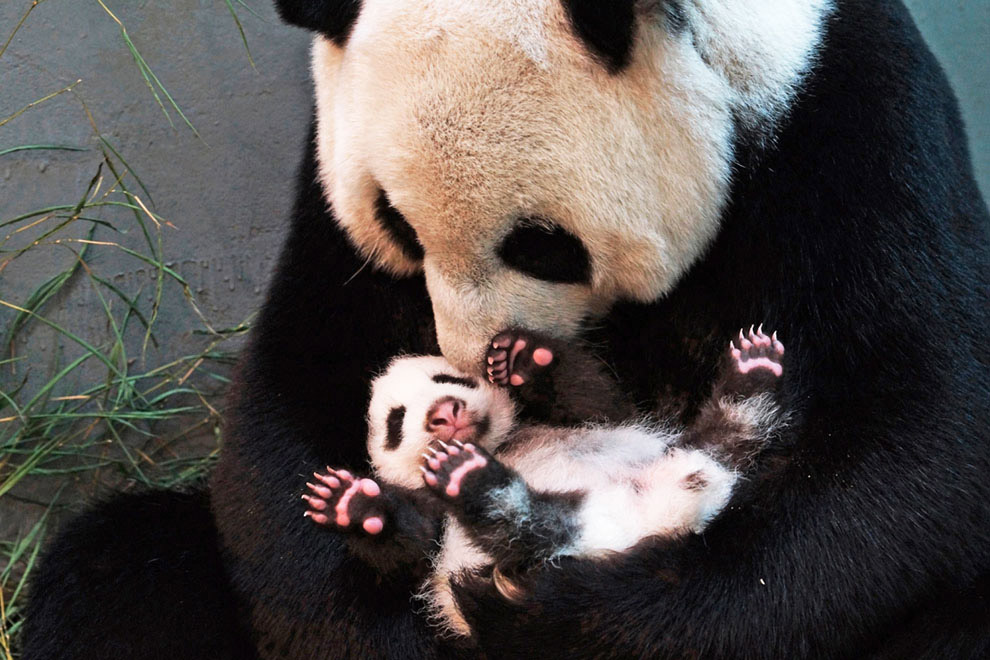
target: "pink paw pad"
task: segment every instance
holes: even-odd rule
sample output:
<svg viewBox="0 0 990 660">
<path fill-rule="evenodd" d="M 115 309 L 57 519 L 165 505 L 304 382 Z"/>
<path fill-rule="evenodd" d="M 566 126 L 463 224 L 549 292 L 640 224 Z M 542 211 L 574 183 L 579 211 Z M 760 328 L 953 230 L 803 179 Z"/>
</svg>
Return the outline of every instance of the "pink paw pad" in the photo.
<svg viewBox="0 0 990 660">
<path fill-rule="evenodd" d="M 374 480 L 363 478 L 356 478 L 346 470 L 335 470 L 328 467 L 326 473 L 313 473 L 317 483 L 306 483 L 311 493 L 301 496 L 310 507 L 304 514 L 319 525 L 332 526 L 342 529 L 350 528 L 354 519 L 360 519 L 362 529 L 369 534 L 379 534 L 384 527 L 383 517 L 372 510 L 374 501 L 381 493 L 381 488 Z"/>
<path fill-rule="evenodd" d="M 508 331 L 498 335 L 493 339 L 486 358 L 486 371 L 490 382 L 501 385 L 507 384 L 518 387 L 526 383 L 534 376 L 536 371 L 546 368 L 554 361 L 554 353 L 544 346 L 536 346 L 536 340 L 522 336 L 518 332 Z"/>
<path fill-rule="evenodd" d="M 784 346 L 777 338 L 776 331 L 770 336 L 764 334 L 762 324 L 755 331 L 752 326 L 746 334 L 741 329 L 737 339 L 730 342 L 730 353 L 739 373 L 744 374 L 759 370 L 767 370 L 779 378 L 783 372 L 781 360 L 784 353 Z"/>
<path fill-rule="evenodd" d="M 420 467 L 425 483 L 434 490 L 440 490 L 449 497 L 454 498 L 460 495 L 463 481 L 468 474 L 485 467 L 488 463 L 487 459 L 479 453 L 477 447 L 470 443 L 462 445 L 438 443 L 438 449 L 431 448 L 431 455 L 424 455 L 424 465 Z"/>
</svg>

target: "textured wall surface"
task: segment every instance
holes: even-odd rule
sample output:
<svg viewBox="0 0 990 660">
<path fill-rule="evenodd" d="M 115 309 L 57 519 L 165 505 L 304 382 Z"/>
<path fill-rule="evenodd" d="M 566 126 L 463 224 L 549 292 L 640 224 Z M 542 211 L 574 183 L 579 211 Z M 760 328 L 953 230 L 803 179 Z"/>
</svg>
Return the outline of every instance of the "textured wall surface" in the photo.
<svg viewBox="0 0 990 660">
<path fill-rule="evenodd" d="M 978 180 L 985 198 L 990 197 L 990 0 L 905 0 L 927 41 L 949 75 L 961 104 L 970 139 L 972 157 Z"/>
<path fill-rule="evenodd" d="M 0 223 L 37 208 L 76 202 L 98 170 L 102 155 L 90 118 L 148 188 L 142 199 L 174 227 L 162 229 L 167 264 L 188 281 L 204 315 L 217 327 L 239 324 L 259 307 L 287 225 L 293 193 L 293 175 L 305 141 L 311 105 L 308 70 L 308 34 L 281 24 L 268 0 L 245 0 L 257 16 L 235 1 L 257 68 L 252 67 L 225 0 L 172 0 L 166 3 L 105 0 L 124 24 L 134 45 L 201 135 L 197 138 L 171 110 L 174 128 L 165 117 L 136 65 L 118 26 L 96 0 L 47 0 L 37 5 L 0 59 L 0 121 L 36 100 L 81 80 L 71 91 L 47 100 L 0 126 Z M 984 192 L 990 192 L 990 0 L 906 0 L 957 89 L 971 137 L 974 163 Z M 20 303 L 49 275 L 74 263 L 73 252 L 52 246 L 25 254 L 0 272 L 0 299 Z M 100 300 L 80 277 L 44 309 L 47 317 L 71 327 L 83 338 L 98 343 L 108 331 Z M 181 295 L 171 290 L 162 298 L 158 336 L 160 348 L 145 358 L 150 361 L 170 359 L 202 341 L 189 331 L 198 322 Z M 93 252 L 93 263 L 112 283 L 147 305 L 155 290 L 154 272 L 147 264 L 116 249 Z M 78 354 L 78 348 L 41 325 L 17 345 L 17 353 L 26 358 L 30 380 Z M 138 249 L 143 241 L 132 220 L 117 209 L 102 209 L 102 218 L 122 221 L 126 234 L 100 229 L 95 237 Z M 30 4 L 32 0 L 1 0 L 0 5 L 0 48 Z M 15 234 L 0 225 L 5 250 L 26 245 L 43 227 Z M 27 144 L 70 145 L 82 151 L 25 151 L 3 154 L 4 149 Z M 18 516 L 0 515 L 0 539 L 25 528 Z M 0 309 L 0 334 L 13 317 L 10 309 Z M 112 184 L 112 176 L 103 168 L 103 190 Z"/>
<path fill-rule="evenodd" d="M 145 83 L 116 25 L 95 0 L 47 0 L 32 13 L 0 61 L 0 119 L 44 95 L 82 79 L 73 91 L 41 104 L 0 128 L 0 149 L 22 144 L 54 143 L 88 148 L 82 152 L 21 152 L 0 157 L 0 219 L 78 196 L 95 172 L 100 156 L 80 100 L 86 103 L 99 127 L 146 184 L 158 212 L 178 229 L 164 232 L 165 250 L 194 288 L 208 317 L 227 324 L 242 321 L 260 302 L 287 220 L 292 198 L 293 173 L 303 148 L 311 106 L 308 73 L 307 34 L 282 25 L 268 2 L 248 0 L 260 19 L 241 8 L 239 12 L 257 68 L 252 69 L 234 22 L 222 0 L 176 0 L 171 2 L 109 3 L 146 61 L 202 136 L 199 140 L 172 111 L 172 128 Z M 0 35 L 4 39 L 30 2 L 26 0 L 0 1 Z M 139 285 L 147 273 L 141 266 L 124 259 L 113 274 L 122 285 Z M 18 291 L 20 281 L 3 280 L 5 296 Z"/>
</svg>

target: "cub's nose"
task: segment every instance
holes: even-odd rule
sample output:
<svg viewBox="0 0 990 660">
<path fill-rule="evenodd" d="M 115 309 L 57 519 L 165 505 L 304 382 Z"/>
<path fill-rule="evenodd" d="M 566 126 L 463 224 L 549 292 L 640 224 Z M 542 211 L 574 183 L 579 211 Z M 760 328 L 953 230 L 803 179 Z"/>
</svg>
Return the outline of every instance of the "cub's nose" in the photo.
<svg viewBox="0 0 990 660">
<path fill-rule="evenodd" d="M 426 424 L 429 431 L 436 433 L 450 432 L 451 437 L 459 429 L 471 424 L 467 410 L 466 404 L 463 400 L 453 397 L 444 397 L 436 401 L 429 410 L 426 417 Z"/>
</svg>

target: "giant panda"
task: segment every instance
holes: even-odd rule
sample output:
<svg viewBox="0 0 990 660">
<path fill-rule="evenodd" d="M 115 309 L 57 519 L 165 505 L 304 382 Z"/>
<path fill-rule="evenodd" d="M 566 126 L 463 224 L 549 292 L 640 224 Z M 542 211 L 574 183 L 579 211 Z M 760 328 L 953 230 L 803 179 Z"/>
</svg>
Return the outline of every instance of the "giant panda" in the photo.
<svg viewBox="0 0 990 660">
<path fill-rule="evenodd" d="M 635 401 L 676 401 L 668 413 L 689 422 L 709 392 L 725 336 L 756 317 L 781 331 L 795 365 L 779 396 L 794 418 L 787 436 L 759 456 L 755 474 L 702 534 L 644 546 L 611 561 L 567 560 L 521 584 L 526 599 L 510 602 L 488 580 L 464 581 L 453 589 L 460 609 L 489 657 L 601 657 L 979 657 L 990 653 L 990 445 L 990 220 L 974 181 L 956 100 L 900 0 L 490 0 L 276 0 L 286 21 L 313 31 L 314 118 L 288 235 L 271 289 L 239 369 L 223 453 L 206 492 L 126 495 L 91 511 L 65 529 L 39 566 L 27 617 L 25 657 L 211 657 L 445 657 L 453 653 L 409 603 L 409 579 L 381 576 L 347 553 L 341 534 L 299 523 L 299 480 L 327 463 L 356 470 L 367 465 L 363 413 L 370 379 L 396 355 L 441 353 L 459 369 L 473 368 L 492 332 L 511 325 L 594 346 Z"/>
</svg>

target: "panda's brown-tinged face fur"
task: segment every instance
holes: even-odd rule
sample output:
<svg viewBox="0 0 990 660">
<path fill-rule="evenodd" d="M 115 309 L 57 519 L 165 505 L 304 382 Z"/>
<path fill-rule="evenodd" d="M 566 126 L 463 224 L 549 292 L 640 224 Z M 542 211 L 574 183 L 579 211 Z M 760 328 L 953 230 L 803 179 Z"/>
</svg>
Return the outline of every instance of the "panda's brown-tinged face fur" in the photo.
<svg viewBox="0 0 990 660">
<path fill-rule="evenodd" d="M 629 62 L 618 72 L 610 72 L 578 38 L 563 6 L 555 0 L 506 0 L 477 3 L 454 0 L 365 0 L 343 48 L 320 36 L 313 46 L 313 71 L 316 84 L 320 176 L 333 212 L 359 250 L 375 265 L 401 277 L 423 271 L 433 304 L 440 347 L 452 364 L 465 371 L 477 370 L 488 338 L 508 326 L 520 326 L 566 338 L 577 333 L 583 321 L 602 314 L 619 298 L 650 301 L 667 293 L 715 235 L 727 196 L 737 127 L 757 138 L 769 138 L 812 60 L 829 0 L 680 0 L 677 26 L 662 18 L 661 1 L 640 3 Z"/>
</svg>

